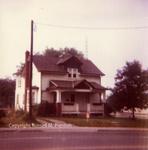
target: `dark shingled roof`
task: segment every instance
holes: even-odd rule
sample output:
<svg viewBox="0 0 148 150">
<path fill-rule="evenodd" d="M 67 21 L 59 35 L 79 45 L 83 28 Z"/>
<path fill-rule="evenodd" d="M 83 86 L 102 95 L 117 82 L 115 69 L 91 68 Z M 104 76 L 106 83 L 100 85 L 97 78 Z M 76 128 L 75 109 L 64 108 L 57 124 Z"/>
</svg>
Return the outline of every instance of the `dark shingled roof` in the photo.
<svg viewBox="0 0 148 150">
<path fill-rule="evenodd" d="M 69 88 L 67 89 L 73 88 L 73 82 L 71 81 L 57 80 L 51 80 L 51 82 L 55 84 L 57 88 Z"/>
<path fill-rule="evenodd" d="M 87 82 L 93 89 L 99 90 L 103 90 L 107 89 L 95 82 L 90 82 L 86 80 L 72 81 L 57 80 L 51 80 L 51 83 L 54 83 L 57 89 L 58 88 L 67 88 L 65 89 L 69 88 L 67 89 L 73 89 L 77 87 L 77 85 L 83 82 Z"/>
<path fill-rule="evenodd" d="M 90 82 L 90 83 L 94 89 L 99 90 L 106 90 L 106 88 L 95 82 Z"/>
<path fill-rule="evenodd" d="M 67 70 L 63 69 L 65 68 L 57 64 L 60 62 L 60 63 L 67 60 L 66 58 L 66 60 L 61 57 L 53 56 L 54 55 L 49 56 L 48 54 L 48 56 L 34 55 L 33 57 L 33 61 L 38 70 L 38 71 L 43 72 L 50 72 L 63 73 L 67 73 Z M 82 64 L 81 63 L 80 73 L 83 75 L 93 75 L 97 76 L 104 75 L 91 61 L 87 59 L 82 58 L 80 59 L 79 59 Z"/>
</svg>

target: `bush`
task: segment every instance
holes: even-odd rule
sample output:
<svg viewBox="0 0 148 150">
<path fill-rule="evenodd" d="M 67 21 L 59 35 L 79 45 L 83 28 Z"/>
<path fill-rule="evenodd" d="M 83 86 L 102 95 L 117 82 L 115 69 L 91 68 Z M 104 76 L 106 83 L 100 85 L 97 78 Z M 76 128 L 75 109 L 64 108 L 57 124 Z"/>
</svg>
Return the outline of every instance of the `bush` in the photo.
<svg viewBox="0 0 148 150">
<path fill-rule="evenodd" d="M 114 112 L 113 111 L 112 107 L 107 103 L 104 105 L 104 112 L 105 116 L 110 116 L 110 113 Z"/>
<path fill-rule="evenodd" d="M 37 115 L 46 117 L 47 116 L 55 114 L 56 107 L 55 104 L 47 102 L 48 101 L 45 101 L 40 104 L 39 105 L 37 113 Z"/>
<path fill-rule="evenodd" d="M 5 117 L 6 117 L 7 113 L 7 111 L 3 109 L 0 109 L 0 118 Z"/>
</svg>

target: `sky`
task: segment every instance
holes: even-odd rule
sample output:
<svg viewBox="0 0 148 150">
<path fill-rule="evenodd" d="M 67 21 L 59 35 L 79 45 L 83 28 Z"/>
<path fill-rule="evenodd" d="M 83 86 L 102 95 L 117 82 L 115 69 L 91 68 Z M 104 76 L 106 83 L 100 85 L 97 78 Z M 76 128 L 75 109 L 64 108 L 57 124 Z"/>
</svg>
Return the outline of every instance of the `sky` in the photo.
<svg viewBox="0 0 148 150">
<path fill-rule="evenodd" d="M 35 24 L 34 37 L 34 53 L 38 52 L 42 53 L 44 49 L 52 47 L 56 49 L 67 47 L 72 47 L 77 49 L 85 54 L 85 56 L 92 60 L 93 62 L 105 75 L 102 79 L 102 83 L 104 86 L 111 87 L 114 85 L 114 79 L 117 69 L 121 69 L 127 61 L 139 60 L 145 70 L 148 68 L 148 0 L 0 0 L 0 77 L 13 77 L 13 73 L 15 73 L 19 64 L 24 61 L 24 54 L 26 50 L 30 50 L 30 28 L 31 20 L 33 19 Z M 60 26 L 72 26 L 77 28 L 63 28 Z"/>
</svg>

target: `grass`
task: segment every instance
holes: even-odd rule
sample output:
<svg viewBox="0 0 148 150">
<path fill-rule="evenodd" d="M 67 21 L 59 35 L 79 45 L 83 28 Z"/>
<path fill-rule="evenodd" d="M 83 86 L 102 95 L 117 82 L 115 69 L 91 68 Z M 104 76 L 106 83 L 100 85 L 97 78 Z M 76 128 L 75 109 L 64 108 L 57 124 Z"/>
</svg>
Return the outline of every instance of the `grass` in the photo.
<svg viewBox="0 0 148 150">
<path fill-rule="evenodd" d="M 64 121 L 64 122 L 76 125 L 76 126 L 85 127 L 124 127 L 141 128 L 148 128 L 148 120 L 146 119 L 133 119 L 135 120 L 128 118 L 121 118 L 105 117 L 107 118 L 103 117 L 91 118 L 87 120 L 86 118 L 82 118 L 78 117 L 80 118 L 72 117 L 61 117 L 59 118 L 55 118 L 55 119 Z"/>
<path fill-rule="evenodd" d="M 77 126 L 84 127 L 124 127 L 141 128 L 148 128 L 148 119 L 139 119 L 137 118 L 133 120 L 134 119 L 128 118 L 123 118 L 105 117 L 95 117 L 88 119 L 81 117 L 76 116 L 70 117 L 62 116 L 64 117 L 33 117 L 32 122 L 34 125 L 34 126 L 43 124 L 44 123 L 51 123 L 53 122 L 49 120 L 52 119 L 54 119 L 63 121 Z M 0 118 L 0 127 L 10 127 L 10 124 L 15 125 L 17 125 L 21 127 L 29 127 L 30 123 L 29 114 L 22 111 L 18 111 L 20 112 L 12 112 L 5 117 Z M 37 120 L 41 120 L 44 122 L 42 123 Z"/>
<path fill-rule="evenodd" d="M 29 114 L 22 111 L 13 112 L 12 110 L 12 112 L 7 115 L 8 116 L 2 117 L 0 119 L 0 127 L 10 127 L 10 125 L 20 127 L 18 126 L 22 127 L 26 127 L 30 126 L 30 121 Z M 34 125 L 39 124 L 40 124 L 36 119 L 35 117 L 32 117 L 32 122 Z"/>
</svg>

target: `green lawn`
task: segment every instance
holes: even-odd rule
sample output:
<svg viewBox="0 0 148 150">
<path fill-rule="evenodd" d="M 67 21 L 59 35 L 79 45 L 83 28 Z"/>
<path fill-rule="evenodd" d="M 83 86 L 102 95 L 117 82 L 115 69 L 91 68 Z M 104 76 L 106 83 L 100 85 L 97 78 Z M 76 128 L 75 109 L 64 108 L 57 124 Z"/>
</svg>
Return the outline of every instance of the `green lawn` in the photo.
<svg viewBox="0 0 148 150">
<path fill-rule="evenodd" d="M 144 128 L 148 128 L 148 120 L 144 119 L 137 119 L 133 120 L 128 118 L 105 118 L 103 117 L 91 118 L 87 120 L 86 118 L 82 118 L 70 117 L 59 117 L 61 118 L 56 118 L 54 119 L 65 121 L 66 123 L 70 123 L 78 126 L 85 127 L 127 127 Z"/>
<path fill-rule="evenodd" d="M 95 117 L 88 119 L 87 119 L 83 117 L 79 117 L 75 116 L 76 117 L 34 117 L 33 119 L 33 123 L 35 126 L 41 124 L 39 125 L 46 123 L 51 123 L 53 122 L 49 120 L 52 119 L 54 119 L 64 121 L 64 122 L 72 124 L 77 126 L 84 127 L 126 127 L 143 128 L 148 128 L 148 119 L 136 119 L 132 120 L 131 118 L 122 118 L 104 117 Z M 15 125 L 22 125 L 22 126 L 26 124 L 27 125 L 26 128 L 30 123 L 28 114 L 21 112 L 17 113 L 11 114 L 6 117 L 0 119 L 0 127 L 9 127 L 9 125 L 10 123 Z M 41 121 L 41 122 L 39 121 L 40 119 Z"/>
<path fill-rule="evenodd" d="M 30 125 L 30 123 L 29 114 L 22 111 L 17 111 L 19 112 L 12 112 L 6 116 L 5 117 L 1 117 L 0 120 L 0 127 L 10 127 L 12 124 L 12 126 L 21 127 L 29 127 Z M 41 124 L 37 121 L 36 117 L 34 117 L 32 118 L 32 122 L 34 125 L 38 124 L 36 125 Z"/>
</svg>

